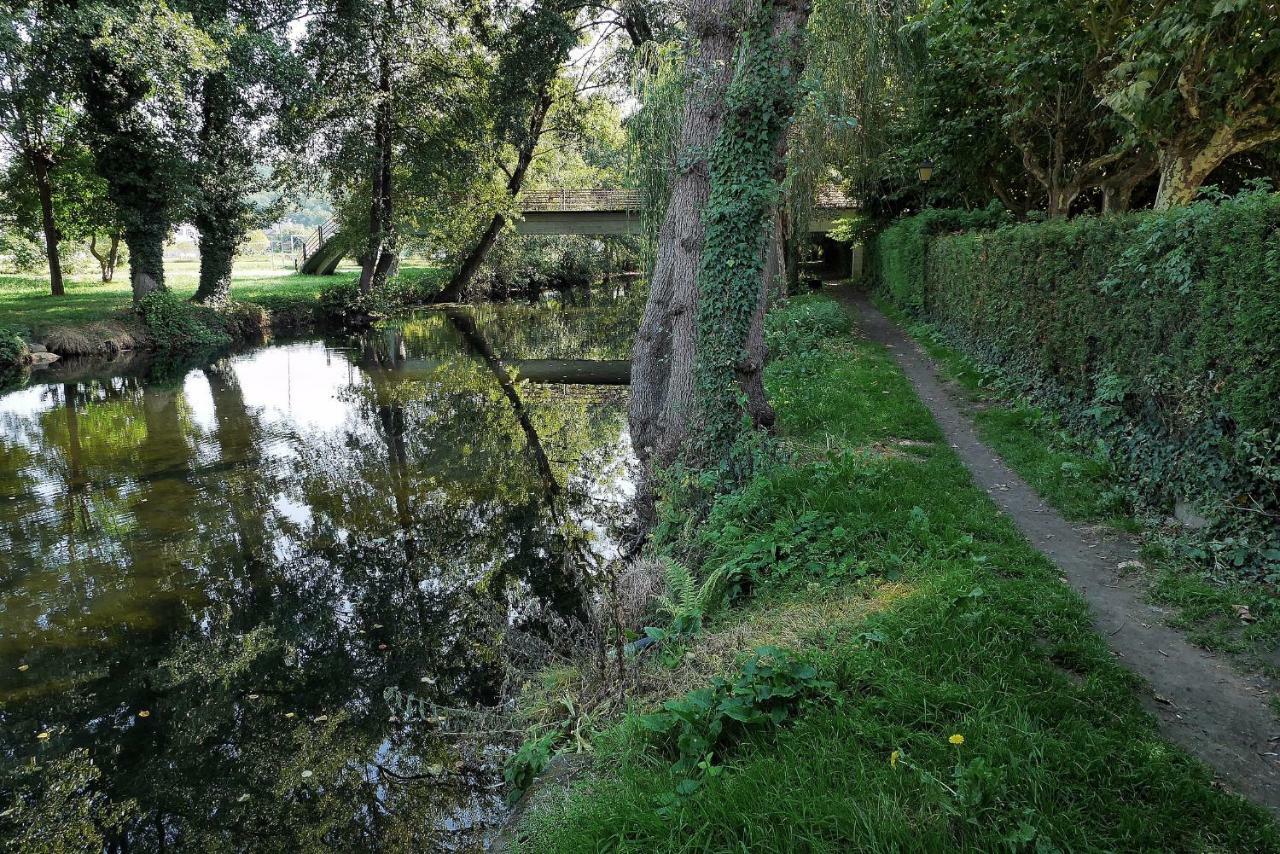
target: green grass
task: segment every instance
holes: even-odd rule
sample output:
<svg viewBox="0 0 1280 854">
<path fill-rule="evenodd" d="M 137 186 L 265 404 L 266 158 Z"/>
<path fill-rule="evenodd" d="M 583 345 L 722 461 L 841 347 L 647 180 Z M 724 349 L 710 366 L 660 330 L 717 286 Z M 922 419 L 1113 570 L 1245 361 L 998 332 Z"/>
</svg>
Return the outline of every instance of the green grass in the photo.
<svg viewBox="0 0 1280 854">
<path fill-rule="evenodd" d="M 50 295 L 47 275 L 0 275 L 0 323 L 27 333 L 61 325 L 79 325 L 105 320 L 131 306 L 131 293 L 127 268 L 121 267 L 111 283 L 102 283 L 97 275 L 91 271 L 67 277 L 65 295 L 57 298 Z M 286 268 L 272 268 L 267 262 L 243 261 L 236 264 L 233 274 L 233 295 L 236 300 L 259 302 L 270 307 L 272 302 L 284 300 L 314 300 L 322 290 L 354 274 L 354 268 L 348 265 L 335 276 L 301 276 Z M 184 298 L 194 294 L 198 280 L 198 264 L 194 261 L 166 263 L 166 282 L 175 293 Z"/>
<path fill-rule="evenodd" d="M 1061 428 L 1052 414 L 1006 394 L 969 357 L 943 344 L 936 330 L 926 323 L 912 323 L 883 302 L 879 306 L 907 328 L 941 367 L 943 375 L 961 387 L 977 407 L 973 413 L 981 438 L 1058 510 L 1074 521 L 1106 524 L 1125 532 L 1149 534 L 1143 548 L 1143 561 L 1152 569 L 1150 599 L 1177 609 L 1174 624 L 1186 630 L 1191 640 L 1208 649 L 1229 654 L 1246 667 L 1280 676 L 1280 605 L 1274 592 L 1260 585 L 1210 576 L 1190 559 L 1180 557 L 1160 533 L 1135 515 L 1123 476 L 1107 460 L 1104 450 L 1090 448 L 1087 441 Z M 1238 608 L 1245 607 L 1253 622 L 1242 620 Z"/>
<path fill-rule="evenodd" d="M 598 775 L 539 808 L 524 824 L 526 851 L 1078 851 L 1082 850 L 1277 851 L 1277 829 L 1261 811 L 1212 785 L 1209 772 L 1163 740 L 1134 697 L 1134 678 L 1118 666 L 1091 627 L 1086 607 L 973 483 L 905 379 L 882 350 L 841 333 L 815 347 L 784 347 L 766 376 L 785 442 L 796 450 L 794 461 L 769 468 L 740 490 L 720 499 L 696 537 L 710 555 L 702 575 L 724 560 L 747 560 L 755 586 L 753 599 L 719 623 L 758 620 L 805 600 L 820 608 L 851 590 L 882 602 L 871 616 L 811 621 L 794 649 L 835 686 L 828 696 L 802 706 L 791 721 L 721 743 L 712 760 L 722 770 L 687 797 L 676 797 L 672 759 L 631 716 L 597 737 Z M 776 329 L 790 311 L 805 310 L 820 297 L 802 300 L 770 321 Z M 839 563 L 827 554 L 835 537 L 844 539 Z"/>
</svg>

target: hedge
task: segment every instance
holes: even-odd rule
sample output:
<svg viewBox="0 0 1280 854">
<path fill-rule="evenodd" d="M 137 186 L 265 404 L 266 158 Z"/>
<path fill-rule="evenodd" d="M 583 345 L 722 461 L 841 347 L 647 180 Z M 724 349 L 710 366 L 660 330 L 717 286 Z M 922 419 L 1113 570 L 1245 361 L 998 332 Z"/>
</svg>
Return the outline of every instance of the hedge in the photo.
<svg viewBox="0 0 1280 854">
<path fill-rule="evenodd" d="M 952 235 L 908 219 L 879 234 L 874 273 L 883 294 L 908 312 L 931 321 L 952 344 L 1011 381 L 1020 393 L 1062 416 L 1069 425 L 1105 440 L 1147 501 L 1165 511 L 1184 501 L 1210 522 L 1208 541 L 1220 562 L 1280 581 L 1280 194 L 1257 190 L 1166 212 L 1021 224 Z"/>
</svg>

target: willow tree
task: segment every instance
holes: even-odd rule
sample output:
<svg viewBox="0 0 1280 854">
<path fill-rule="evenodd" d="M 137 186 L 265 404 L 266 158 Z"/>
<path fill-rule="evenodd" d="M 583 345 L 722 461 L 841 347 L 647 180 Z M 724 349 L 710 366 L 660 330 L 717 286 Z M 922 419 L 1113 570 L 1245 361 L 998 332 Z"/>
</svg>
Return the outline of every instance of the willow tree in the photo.
<svg viewBox="0 0 1280 854">
<path fill-rule="evenodd" d="M 797 0 L 693 0 L 685 13 L 688 39 L 687 86 L 678 146 L 677 170 L 662 224 L 646 309 L 633 352 L 631 422 L 632 440 L 650 478 L 639 509 L 651 516 L 652 478 L 657 470 L 678 462 L 700 470 L 736 466 L 734 448 L 741 434 L 770 426 L 775 417 L 763 391 L 762 372 L 765 356 L 763 322 L 768 284 L 766 273 L 774 213 L 781 199 L 783 137 L 792 117 L 803 62 L 808 3 Z"/>
</svg>

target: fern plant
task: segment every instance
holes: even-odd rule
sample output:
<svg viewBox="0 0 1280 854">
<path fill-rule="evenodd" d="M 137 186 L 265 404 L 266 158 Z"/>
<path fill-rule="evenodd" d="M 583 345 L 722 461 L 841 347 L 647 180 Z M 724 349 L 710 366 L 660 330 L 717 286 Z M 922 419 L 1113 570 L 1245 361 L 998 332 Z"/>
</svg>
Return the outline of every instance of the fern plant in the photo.
<svg viewBox="0 0 1280 854">
<path fill-rule="evenodd" d="M 669 633 L 680 635 L 696 635 L 701 631 L 703 618 L 718 603 L 730 574 L 729 566 L 724 564 L 716 568 L 699 584 L 690 569 L 681 562 L 665 557 L 663 561 L 665 579 L 668 593 L 657 600 L 657 607 L 670 618 L 671 625 Z"/>
</svg>

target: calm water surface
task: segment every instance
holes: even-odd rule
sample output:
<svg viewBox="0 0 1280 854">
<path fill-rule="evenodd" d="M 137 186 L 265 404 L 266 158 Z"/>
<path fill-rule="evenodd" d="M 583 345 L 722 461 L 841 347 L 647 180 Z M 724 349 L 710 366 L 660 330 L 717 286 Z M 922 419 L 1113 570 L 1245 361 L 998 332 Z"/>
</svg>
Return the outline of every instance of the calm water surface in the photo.
<svg viewBox="0 0 1280 854">
<path fill-rule="evenodd" d="M 68 850 L 448 850 L 481 845 L 499 812 L 502 747 L 458 734 L 475 727 L 460 709 L 483 707 L 499 698 L 509 625 L 547 638 L 582 605 L 580 584 L 566 565 L 608 559 L 629 488 L 624 387 L 502 381 L 508 366 L 525 364 L 542 379 L 556 379 L 560 359 L 625 359 L 636 321 L 633 299 L 588 306 L 490 307 L 463 316 L 428 311 L 357 338 L 285 342 L 195 367 L 158 363 L 145 355 L 105 365 L 65 362 L 0 398 L 0 837 L 23 849 L 40 839 Z M 396 692 L 425 700 L 442 720 L 419 721 L 397 704 Z"/>
</svg>

